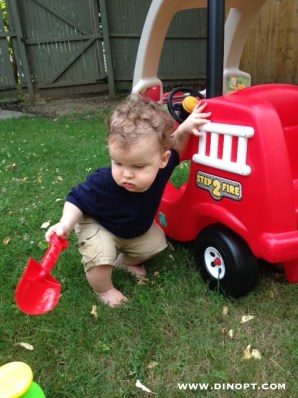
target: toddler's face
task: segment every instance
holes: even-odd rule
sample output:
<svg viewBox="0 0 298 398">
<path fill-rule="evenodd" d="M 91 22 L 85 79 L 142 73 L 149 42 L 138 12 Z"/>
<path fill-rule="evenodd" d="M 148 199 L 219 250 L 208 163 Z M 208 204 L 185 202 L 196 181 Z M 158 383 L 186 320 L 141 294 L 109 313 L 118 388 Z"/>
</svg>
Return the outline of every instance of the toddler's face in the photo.
<svg viewBox="0 0 298 398">
<path fill-rule="evenodd" d="M 156 138 L 154 137 L 147 139 L 142 139 L 129 148 L 122 148 L 114 142 L 109 142 L 109 151 L 111 159 L 112 175 L 116 183 L 131 192 L 145 192 L 152 184 L 160 168 L 164 168 L 166 166 L 170 156 L 170 151 L 161 152 Z"/>
</svg>

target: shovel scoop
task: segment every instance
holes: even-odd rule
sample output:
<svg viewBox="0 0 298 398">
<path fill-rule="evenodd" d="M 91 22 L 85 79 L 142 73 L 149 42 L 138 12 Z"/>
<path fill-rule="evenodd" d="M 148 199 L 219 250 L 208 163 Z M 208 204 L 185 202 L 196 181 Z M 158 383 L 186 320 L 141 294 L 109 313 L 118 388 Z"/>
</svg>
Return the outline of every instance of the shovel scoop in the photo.
<svg viewBox="0 0 298 398">
<path fill-rule="evenodd" d="M 50 236 L 50 244 L 39 265 L 34 259 L 30 258 L 20 279 L 16 287 L 15 298 L 18 308 L 25 313 L 31 315 L 38 315 L 46 313 L 53 309 L 57 305 L 61 289 L 61 285 L 55 278 L 50 275 L 51 270 L 57 262 L 59 255 L 68 245 L 67 241 L 54 234 Z"/>
</svg>

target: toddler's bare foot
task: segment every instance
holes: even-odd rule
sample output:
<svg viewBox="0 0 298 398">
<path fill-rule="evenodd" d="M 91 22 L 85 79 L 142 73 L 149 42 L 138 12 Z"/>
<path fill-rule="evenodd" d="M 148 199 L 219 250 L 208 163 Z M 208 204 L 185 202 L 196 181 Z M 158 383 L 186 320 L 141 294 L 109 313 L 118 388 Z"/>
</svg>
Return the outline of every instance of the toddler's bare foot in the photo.
<svg viewBox="0 0 298 398">
<path fill-rule="evenodd" d="M 99 301 L 107 305 L 112 308 L 120 305 L 127 301 L 127 297 L 126 297 L 118 290 L 113 287 L 107 291 L 102 293 L 96 292 L 95 293 Z"/>
<path fill-rule="evenodd" d="M 140 278 L 142 278 L 146 276 L 146 271 L 144 267 L 139 265 L 128 265 L 120 263 L 120 261 L 117 261 L 116 266 L 116 268 L 122 269 L 128 272 L 133 276 L 139 279 Z"/>
</svg>

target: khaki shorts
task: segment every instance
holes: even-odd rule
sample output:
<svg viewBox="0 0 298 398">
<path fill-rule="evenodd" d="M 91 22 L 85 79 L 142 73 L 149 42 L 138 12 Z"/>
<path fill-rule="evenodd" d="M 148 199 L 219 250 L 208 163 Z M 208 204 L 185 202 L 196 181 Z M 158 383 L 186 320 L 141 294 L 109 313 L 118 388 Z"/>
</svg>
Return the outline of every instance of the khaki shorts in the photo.
<svg viewBox="0 0 298 398">
<path fill-rule="evenodd" d="M 115 266 L 117 255 L 117 250 L 131 257 L 138 258 L 144 260 L 150 258 L 166 248 L 167 244 L 164 233 L 160 227 L 154 222 L 150 229 L 144 234 L 138 237 L 130 239 L 121 238 L 112 234 L 99 224 L 96 220 L 84 215 L 76 226 L 75 231 L 78 238 L 78 245 L 79 251 L 82 257 L 82 262 L 86 272 L 94 266 L 105 265 Z"/>
</svg>

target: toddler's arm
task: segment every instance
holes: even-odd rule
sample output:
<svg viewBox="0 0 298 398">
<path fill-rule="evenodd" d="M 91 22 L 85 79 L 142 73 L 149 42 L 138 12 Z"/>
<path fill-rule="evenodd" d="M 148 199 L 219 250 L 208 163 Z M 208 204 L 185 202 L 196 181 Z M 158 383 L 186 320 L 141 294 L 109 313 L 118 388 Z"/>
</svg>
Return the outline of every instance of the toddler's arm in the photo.
<svg viewBox="0 0 298 398">
<path fill-rule="evenodd" d="M 83 214 L 80 209 L 71 203 L 66 201 L 64 205 L 62 217 L 58 223 L 50 227 L 46 233 L 45 237 L 48 242 L 52 234 L 55 233 L 62 238 L 67 239 L 69 235 Z"/>
<path fill-rule="evenodd" d="M 196 136 L 199 136 L 200 134 L 198 130 L 199 126 L 205 124 L 209 122 L 209 117 L 211 116 L 211 112 L 207 112 L 203 113 L 208 103 L 203 103 L 200 101 L 195 107 L 193 111 L 187 118 L 176 130 L 173 134 L 174 140 L 174 145 L 173 147 L 178 153 L 180 156 L 182 154 L 188 142 L 191 133 Z"/>
</svg>

